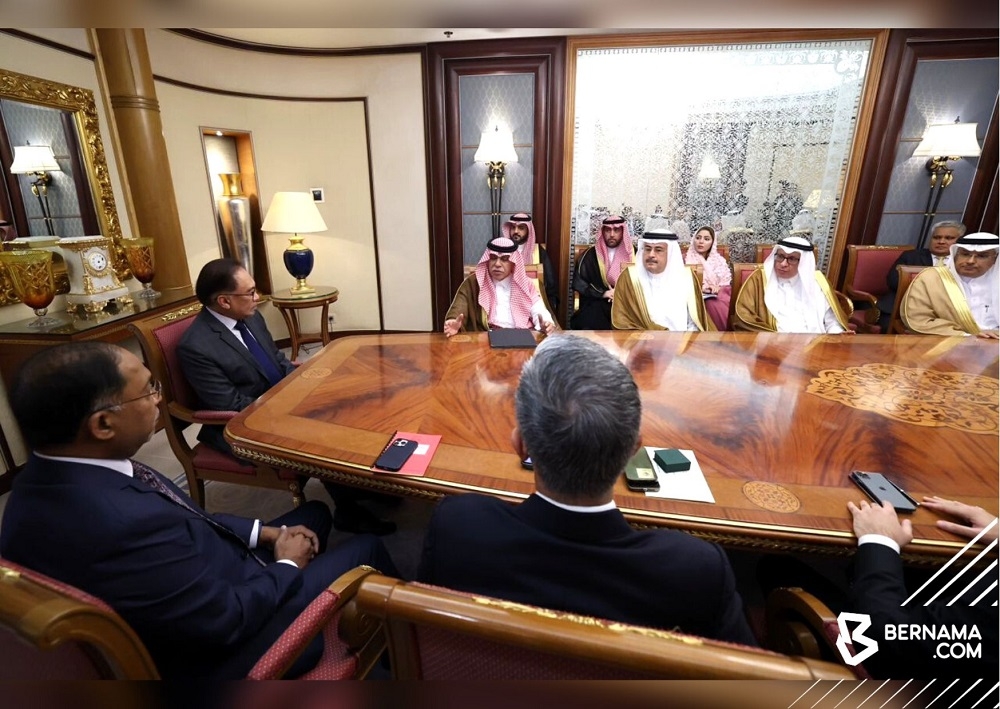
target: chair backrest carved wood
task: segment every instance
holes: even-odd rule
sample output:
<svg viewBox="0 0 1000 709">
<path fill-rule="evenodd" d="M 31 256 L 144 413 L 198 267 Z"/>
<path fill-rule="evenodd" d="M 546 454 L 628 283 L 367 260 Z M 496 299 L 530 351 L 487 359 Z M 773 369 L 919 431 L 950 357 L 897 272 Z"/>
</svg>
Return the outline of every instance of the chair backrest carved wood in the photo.
<svg viewBox="0 0 1000 709">
<path fill-rule="evenodd" d="M 119 615 L 102 601 L 78 589 L 4 559 L 0 559 L 0 658 L 0 680 L 97 679 L 159 679 L 158 671 L 141 640 Z"/>
<path fill-rule="evenodd" d="M 358 610 L 384 621 L 394 674 L 397 679 L 461 679 L 465 680 L 678 678 L 691 679 L 848 679 L 854 676 L 844 667 L 803 658 L 791 657 L 749 647 L 534 607 L 371 574 L 364 580 L 355 599 Z"/>
</svg>

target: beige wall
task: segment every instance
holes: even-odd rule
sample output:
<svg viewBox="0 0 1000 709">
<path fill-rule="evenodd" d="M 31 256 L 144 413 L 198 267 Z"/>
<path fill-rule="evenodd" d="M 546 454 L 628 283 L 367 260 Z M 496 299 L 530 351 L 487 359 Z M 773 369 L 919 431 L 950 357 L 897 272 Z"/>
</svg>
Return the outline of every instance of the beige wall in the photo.
<svg viewBox="0 0 1000 709">
<path fill-rule="evenodd" d="M 381 289 L 383 325 L 388 330 L 432 330 L 422 72 L 420 54 L 343 58 L 286 57 L 225 49 L 151 29 L 146 34 L 154 73 L 198 86 L 261 95 L 296 97 L 367 99 L 367 124 L 362 100 L 343 102 L 264 100 L 223 95 L 156 82 L 164 130 L 192 280 L 205 262 L 219 255 L 209 179 L 201 147 L 201 126 L 222 127 L 252 131 L 262 205 L 265 210 L 274 192 L 325 186 L 327 202 L 319 206 L 330 231 L 306 237 L 318 260 L 311 282 L 335 284 L 341 292 L 335 328 L 359 330 L 379 328 L 378 293 Z M 93 61 L 0 33 L 0 67 L 94 91 L 114 194 L 124 236 L 132 235 L 104 103 Z M 280 261 L 287 238 L 277 235 L 267 237 L 274 287 L 287 287 L 292 281 Z M 84 29 L 30 30 L 34 34 L 80 49 L 90 49 Z M 4 388 L 0 386 L 0 420 L 19 463 L 26 453 L 14 430 Z M 32 316 L 26 305 L 0 307 L 0 324 Z M 277 338 L 285 337 L 285 325 L 271 307 L 264 312 Z M 382 280 L 374 275 L 377 251 Z M 60 296 L 51 308 L 64 307 Z M 141 284 L 128 282 L 133 291 Z"/>
<path fill-rule="evenodd" d="M 200 148 L 200 126 L 252 130 L 262 208 L 266 209 L 274 192 L 325 186 L 327 203 L 318 205 L 331 232 L 306 237 L 318 260 L 311 281 L 340 287 L 341 299 L 335 306 L 338 329 L 378 329 L 375 257 L 378 253 L 384 328 L 392 330 L 433 330 L 432 316 L 421 63 L 419 54 L 337 58 L 292 57 L 227 49 L 157 30 L 146 31 L 153 74 L 202 87 L 273 97 L 367 99 L 369 142 L 366 146 L 360 103 L 289 101 L 228 96 L 156 82 L 192 275 L 218 251 L 205 167 Z M 267 236 L 272 275 L 277 288 L 291 282 L 281 263 L 284 237 Z M 370 193 L 368 173 L 361 166 L 370 148 L 373 201 Z M 271 312 L 268 323 L 280 334 L 284 328 Z M 374 200 L 374 233 L 369 218 Z"/>
</svg>

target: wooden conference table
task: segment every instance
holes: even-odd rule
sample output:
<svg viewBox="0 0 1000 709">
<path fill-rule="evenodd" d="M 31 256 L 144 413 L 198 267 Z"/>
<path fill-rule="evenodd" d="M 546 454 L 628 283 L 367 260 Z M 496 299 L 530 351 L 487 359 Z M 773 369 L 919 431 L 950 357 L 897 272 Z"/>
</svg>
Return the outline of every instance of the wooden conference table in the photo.
<svg viewBox="0 0 1000 709">
<path fill-rule="evenodd" d="M 591 332 L 578 333 L 602 344 L 630 368 L 643 398 L 642 438 L 645 445 L 694 449 L 716 504 L 660 499 L 629 491 L 620 479 L 614 499 L 633 525 L 680 528 L 720 543 L 768 551 L 846 553 L 854 544 L 846 502 L 865 498 L 847 477 L 854 469 L 883 472 L 917 498 L 936 493 L 998 512 L 998 352 L 997 343 L 978 339 L 880 335 L 826 336 L 741 333 Z M 239 455 L 363 487 L 429 498 L 474 491 L 517 501 L 533 492 L 532 472 L 523 470 L 509 440 L 515 420 L 513 399 L 521 367 L 533 351 L 490 349 L 486 334 L 399 334 L 349 337 L 336 340 L 228 424 L 225 435 Z M 396 430 L 443 436 L 428 471 L 422 478 L 369 472 L 371 464 Z M 921 508 L 912 516 L 916 540 L 907 548 L 909 561 L 931 561 L 953 555 L 964 543 L 933 526 L 937 516 Z"/>
</svg>

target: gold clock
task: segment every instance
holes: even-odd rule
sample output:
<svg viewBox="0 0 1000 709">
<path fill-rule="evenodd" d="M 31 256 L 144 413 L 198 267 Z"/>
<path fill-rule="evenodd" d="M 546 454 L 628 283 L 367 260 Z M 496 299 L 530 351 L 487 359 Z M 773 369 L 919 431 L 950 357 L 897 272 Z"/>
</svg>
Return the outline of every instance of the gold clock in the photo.
<svg viewBox="0 0 1000 709">
<path fill-rule="evenodd" d="M 103 309 L 111 300 L 123 305 L 131 302 L 128 289 L 119 279 L 113 268 L 110 253 L 110 240 L 101 236 L 63 237 L 58 243 L 66 263 L 70 284 L 70 291 L 66 297 L 67 307 L 71 312 L 81 305 L 86 312 L 97 312 Z"/>
</svg>

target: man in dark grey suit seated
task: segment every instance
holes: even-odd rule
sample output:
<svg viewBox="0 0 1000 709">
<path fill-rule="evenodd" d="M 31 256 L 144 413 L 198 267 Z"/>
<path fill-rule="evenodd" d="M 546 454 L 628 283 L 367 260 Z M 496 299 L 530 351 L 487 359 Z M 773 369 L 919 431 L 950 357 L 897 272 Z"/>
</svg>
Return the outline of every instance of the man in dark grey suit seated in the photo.
<svg viewBox="0 0 1000 709">
<path fill-rule="evenodd" d="M 888 272 L 886 278 L 888 291 L 878 298 L 877 306 L 880 311 L 879 323 L 883 333 L 888 333 L 893 308 L 899 284 L 899 275 L 896 267 L 900 265 L 929 267 L 948 264 L 951 246 L 966 233 L 966 226 L 960 222 L 947 220 L 935 223 L 931 229 L 930 248 L 909 250 L 901 253 Z"/>
<path fill-rule="evenodd" d="M 182 337 L 177 352 L 181 367 L 204 409 L 218 411 L 241 411 L 294 370 L 294 366 L 276 346 L 258 309 L 260 299 L 253 277 L 238 262 L 231 259 L 217 259 L 207 263 L 200 272 L 195 287 L 197 297 L 204 307 Z M 330 483 L 323 483 L 335 503 L 334 526 L 341 531 L 387 534 L 395 531 L 395 523 L 380 520 L 357 502 L 361 491 Z M 221 452 L 233 454 L 223 435 L 224 426 L 205 426 L 199 431 L 198 440 Z"/>
<path fill-rule="evenodd" d="M 722 548 L 676 530 L 637 531 L 631 528 L 613 501 L 613 490 L 629 458 L 638 450 L 641 404 L 638 389 L 628 369 L 601 345 L 572 335 L 549 335 L 523 369 L 516 395 L 517 425 L 511 439 L 519 455 L 533 459 L 536 492 L 518 506 L 494 498 L 475 494 L 448 497 L 440 503 L 430 522 L 418 578 L 424 582 L 549 608 L 753 645 L 755 640 L 746 621 L 730 564 Z"/>
<path fill-rule="evenodd" d="M 168 479 L 130 457 L 154 435 L 161 388 L 141 361 L 127 350 L 107 343 L 83 342 L 44 349 L 27 361 L 15 376 L 10 389 L 10 405 L 32 454 L 13 484 L 0 529 L 0 555 L 92 594 L 112 606 L 143 640 L 164 679 L 241 679 L 311 602 L 337 577 L 360 564 L 372 565 L 390 575 L 398 573 L 379 538 L 357 535 L 327 551 L 331 512 L 320 501 L 309 502 L 270 522 L 223 514 L 208 514 Z M 291 671 L 291 677 L 313 668 L 323 653 L 323 638 L 318 635 Z"/>
</svg>

